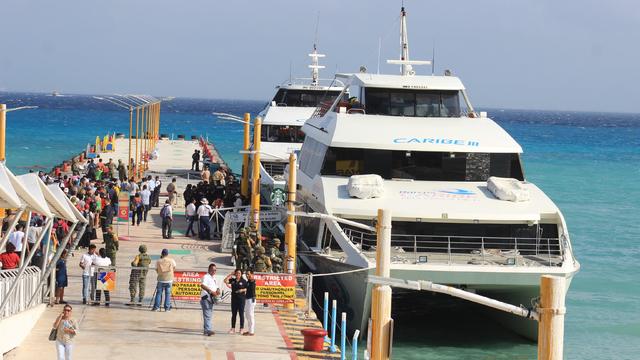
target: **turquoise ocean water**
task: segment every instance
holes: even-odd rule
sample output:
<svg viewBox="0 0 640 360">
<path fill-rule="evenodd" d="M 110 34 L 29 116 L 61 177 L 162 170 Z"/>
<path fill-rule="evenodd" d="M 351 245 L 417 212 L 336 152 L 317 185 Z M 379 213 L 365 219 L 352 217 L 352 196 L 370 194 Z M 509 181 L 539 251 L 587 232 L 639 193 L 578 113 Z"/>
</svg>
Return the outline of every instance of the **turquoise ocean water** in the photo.
<svg viewBox="0 0 640 360">
<path fill-rule="evenodd" d="M 484 109 L 521 144 L 527 179 L 542 188 L 561 208 L 568 223 L 574 250 L 583 268 L 573 280 L 567 299 L 565 359 L 638 359 L 640 355 L 640 114 L 626 114 Z M 78 153 L 99 134 L 128 131 L 128 112 L 85 96 L 69 96 L 53 97 L 40 94 L 0 93 L 0 103 L 5 102 L 11 107 L 23 105 L 38 105 L 39 109 L 9 112 L 7 123 L 7 164 L 15 173 L 23 173 L 33 166 L 50 167 Z M 500 326 L 474 314 L 473 307 L 457 311 L 449 317 L 435 316 L 416 320 L 402 319 L 402 328 L 395 331 L 393 359 L 535 359 L 536 345 L 504 331 Z M 245 112 L 257 113 L 265 104 L 258 102 L 227 100 L 176 99 L 163 103 L 160 132 L 169 134 L 204 135 L 214 142 L 224 158 L 235 171 L 239 170 L 240 156 L 238 152 L 242 139 L 242 124 L 217 119 L 210 112 L 228 112 L 240 115 Z"/>
</svg>

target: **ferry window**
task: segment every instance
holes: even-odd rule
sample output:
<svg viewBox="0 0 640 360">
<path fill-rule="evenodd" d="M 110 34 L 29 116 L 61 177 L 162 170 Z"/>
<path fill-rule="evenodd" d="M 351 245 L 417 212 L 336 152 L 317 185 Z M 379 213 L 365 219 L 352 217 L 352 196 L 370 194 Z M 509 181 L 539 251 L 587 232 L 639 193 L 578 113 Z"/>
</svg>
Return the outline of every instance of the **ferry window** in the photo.
<svg viewBox="0 0 640 360">
<path fill-rule="evenodd" d="M 434 181 L 486 181 L 491 176 L 511 177 L 524 181 L 518 154 L 492 154 L 406 151 L 400 151 L 344 148 L 330 147 L 326 152 L 324 163 L 321 170 L 322 175 L 348 176 L 360 174 L 377 174 L 386 179 L 408 179 Z"/>
<path fill-rule="evenodd" d="M 438 117 L 456 117 L 460 116 L 459 91 L 435 90 L 417 90 L 397 89 L 365 88 L 365 109 L 367 114 L 373 114 L 397 116 Z"/>
<path fill-rule="evenodd" d="M 279 106 L 308 107 L 316 107 L 320 102 L 327 101 L 333 102 L 341 91 L 311 90 L 280 89 L 278 91 L 272 100 Z"/>
<path fill-rule="evenodd" d="M 311 139 L 307 139 L 303 144 L 302 148 L 300 152 L 300 170 L 309 176 L 313 176 L 319 173 L 321 167 L 324 159 L 327 146 L 315 140 Z"/>
<path fill-rule="evenodd" d="M 263 125 L 261 131 L 261 141 L 268 142 L 277 142 L 300 143 L 304 142 L 304 134 L 302 131 L 300 126 L 286 125 Z"/>
</svg>

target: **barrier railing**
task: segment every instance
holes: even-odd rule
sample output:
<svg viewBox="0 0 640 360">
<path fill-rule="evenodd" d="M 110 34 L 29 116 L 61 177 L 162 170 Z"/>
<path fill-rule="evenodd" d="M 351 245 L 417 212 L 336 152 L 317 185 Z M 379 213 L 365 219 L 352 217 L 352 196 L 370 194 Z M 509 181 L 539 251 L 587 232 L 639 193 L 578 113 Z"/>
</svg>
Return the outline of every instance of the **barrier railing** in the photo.
<svg viewBox="0 0 640 360">
<path fill-rule="evenodd" d="M 33 266 L 28 266 L 22 275 L 19 280 L 16 288 L 11 294 L 9 298 L 8 304 L 0 314 L 0 319 L 8 317 L 26 310 L 39 304 L 42 302 L 42 288 L 38 288 L 41 272 L 40 268 Z M 18 269 L 13 269 L 9 270 L 0 270 L 0 302 L 3 302 L 9 288 L 17 276 L 19 271 Z M 35 300 L 29 305 L 30 299 L 36 293 Z"/>
<path fill-rule="evenodd" d="M 562 263 L 564 253 L 562 245 L 558 238 L 498 237 L 427 235 L 391 234 L 392 262 L 419 263 L 444 263 L 451 264 L 500 265 L 530 266 L 534 265 L 557 266 Z M 361 252 L 375 252 L 376 238 L 375 234 L 345 227 L 344 232 L 351 242 L 357 245 Z"/>
</svg>

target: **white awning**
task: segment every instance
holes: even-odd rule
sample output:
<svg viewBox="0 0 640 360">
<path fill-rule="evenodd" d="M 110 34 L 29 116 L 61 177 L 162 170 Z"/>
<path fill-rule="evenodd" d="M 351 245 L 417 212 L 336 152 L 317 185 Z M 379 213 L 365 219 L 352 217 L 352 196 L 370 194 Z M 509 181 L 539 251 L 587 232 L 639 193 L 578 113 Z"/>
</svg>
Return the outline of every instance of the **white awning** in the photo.
<svg viewBox="0 0 640 360">
<path fill-rule="evenodd" d="M 405 89 L 428 90 L 465 90 L 464 86 L 459 78 L 454 76 L 408 76 L 384 74 L 362 73 L 354 74 L 342 74 L 341 77 L 348 76 L 351 84 L 363 87 L 390 88 Z"/>
<path fill-rule="evenodd" d="M 20 198 L 27 206 L 27 210 L 40 214 L 47 217 L 53 217 L 53 214 L 46 201 L 42 192 L 37 184 L 38 181 L 41 181 L 36 174 L 29 174 L 18 176 L 9 173 L 9 178 L 15 190 Z"/>
<path fill-rule="evenodd" d="M 315 107 L 297 107 L 275 106 L 268 106 L 262 114 L 263 118 L 262 125 L 279 125 L 302 126 L 307 119 L 311 117 L 316 109 Z"/>
<path fill-rule="evenodd" d="M 71 202 L 70 200 L 62 190 L 58 184 L 51 184 L 47 186 L 47 187 L 65 208 L 74 215 L 75 219 L 70 221 L 77 222 L 81 222 L 86 223 L 87 221 Z"/>
<path fill-rule="evenodd" d="M 13 209 L 18 208 L 23 204 L 11 183 L 10 176 L 14 176 L 13 175 L 4 164 L 0 163 L 0 208 L 9 209 Z"/>
<path fill-rule="evenodd" d="M 38 202 L 40 204 L 44 203 L 47 207 L 48 211 L 42 214 L 49 217 L 53 216 L 65 219 L 73 222 L 77 221 L 74 214 L 62 204 L 60 202 L 53 194 L 36 174 L 31 173 L 29 174 L 21 175 L 16 177 L 22 182 L 26 192 L 31 194 Z M 39 213 L 42 210 L 37 210 L 33 210 Z"/>
</svg>

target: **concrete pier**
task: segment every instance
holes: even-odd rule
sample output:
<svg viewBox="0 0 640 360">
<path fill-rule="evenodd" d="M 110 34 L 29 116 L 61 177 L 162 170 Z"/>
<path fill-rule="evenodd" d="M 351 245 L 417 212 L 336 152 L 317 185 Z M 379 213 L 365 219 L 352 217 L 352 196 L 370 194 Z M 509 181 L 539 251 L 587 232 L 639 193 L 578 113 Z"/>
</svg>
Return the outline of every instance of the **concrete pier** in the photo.
<svg viewBox="0 0 640 360">
<path fill-rule="evenodd" d="M 147 276 L 145 297 L 142 306 L 129 306 L 128 276 L 118 275 L 116 289 L 112 294 L 111 307 L 83 305 L 81 293 L 82 281 L 79 263 L 83 250 L 79 250 L 66 257 L 70 283 L 65 292 L 65 298 L 73 307 L 73 318 L 79 322 L 79 331 L 74 341 L 73 358 L 80 359 L 281 359 L 311 358 L 316 359 L 340 357 L 336 354 L 320 353 L 309 353 L 302 351 L 302 337 L 299 332 L 301 328 L 321 326 L 312 312 L 309 320 L 300 311 L 256 306 L 256 336 L 243 336 L 229 333 L 231 313 L 229 304 L 215 305 L 212 325 L 216 335 L 208 337 L 202 335 L 202 314 L 198 303 L 177 302 L 177 308 L 169 312 L 152 312 L 149 306 L 156 284 L 155 272 L 151 271 Z M 152 269 L 162 249 L 166 247 L 177 264 L 177 270 L 192 270 L 205 271 L 210 261 L 218 264 L 218 275 L 226 275 L 232 271 L 230 256 L 219 252 L 219 241 L 202 241 L 184 237 L 185 221 L 181 213 L 183 204 L 179 203 L 174 220 L 174 239 L 162 239 L 159 208 L 153 208 L 146 221 L 137 226 L 121 223 L 117 227 L 121 243 L 116 257 L 118 266 L 129 266 L 138 251 L 138 246 L 145 243 L 152 258 Z M 150 162 L 149 174 L 160 174 L 163 179 L 163 193 L 170 177 L 178 175 L 178 190 L 181 194 L 186 185 L 193 150 L 199 148 L 198 141 L 182 140 L 164 140 L 159 142 L 159 159 Z M 4 355 L 6 359 L 30 359 L 55 358 L 55 343 L 46 340 L 56 317 L 62 310 L 61 304 L 46 309 L 33 330 L 19 347 Z M 126 162 L 128 149 L 127 140 L 118 139 L 115 152 L 99 154 L 104 161 L 121 159 Z M 99 247 L 103 247 L 101 233 L 98 228 L 98 240 L 91 241 Z"/>
</svg>

